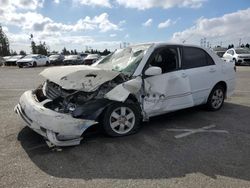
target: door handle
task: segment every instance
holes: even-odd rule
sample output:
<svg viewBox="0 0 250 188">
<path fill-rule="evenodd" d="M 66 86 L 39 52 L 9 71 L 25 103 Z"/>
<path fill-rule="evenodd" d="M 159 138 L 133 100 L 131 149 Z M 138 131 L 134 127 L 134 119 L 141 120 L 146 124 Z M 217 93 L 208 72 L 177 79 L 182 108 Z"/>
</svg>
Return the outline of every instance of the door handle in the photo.
<svg viewBox="0 0 250 188">
<path fill-rule="evenodd" d="M 209 72 L 216 72 L 216 69 L 215 68 L 211 68 L 210 67 Z"/>
<path fill-rule="evenodd" d="M 187 76 L 187 74 L 186 73 L 182 73 L 181 76 L 182 78 L 186 78 Z"/>
</svg>

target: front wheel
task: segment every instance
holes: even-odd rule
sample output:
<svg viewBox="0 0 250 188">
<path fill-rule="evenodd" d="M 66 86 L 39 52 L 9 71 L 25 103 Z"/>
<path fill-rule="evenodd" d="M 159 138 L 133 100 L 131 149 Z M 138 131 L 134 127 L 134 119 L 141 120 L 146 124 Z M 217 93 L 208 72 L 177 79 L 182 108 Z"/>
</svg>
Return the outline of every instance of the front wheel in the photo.
<svg viewBox="0 0 250 188">
<path fill-rule="evenodd" d="M 114 103 L 108 107 L 104 113 L 103 118 L 103 127 L 106 133 L 110 136 L 117 137 L 122 136 L 126 136 L 137 132 L 139 129 L 141 121 L 140 108 L 136 105 L 132 103 Z"/>
<path fill-rule="evenodd" d="M 216 111 L 220 109 L 221 109 L 222 105 L 223 107 L 225 96 L 225 88 L 223 86 L 219 85 L 218 85 L 216 86 L 215 86 L 209 96 L 207 103 L 208 110 L 212 111 Z"/>
<path fill-rule="evenodd" d="M 33 67 L 37 67 L 37 62 L 33 62 Z"/>
</svg>

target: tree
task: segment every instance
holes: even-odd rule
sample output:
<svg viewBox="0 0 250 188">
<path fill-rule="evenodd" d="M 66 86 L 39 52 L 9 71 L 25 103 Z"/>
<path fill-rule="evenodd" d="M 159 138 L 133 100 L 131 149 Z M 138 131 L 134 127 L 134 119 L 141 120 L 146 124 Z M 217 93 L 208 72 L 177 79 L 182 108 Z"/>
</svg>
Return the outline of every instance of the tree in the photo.
<svg viewBox="0 0 250 188">
<path fill-rule="evenodd" d="M 19 52 L 19 55 L 21 55 L 25 56 L 26 54 L 26 52 L 22 50 Z"/>
<path fill-rule="evenodd" d="M 243 44 L 239 47 L 244 48 L 246 46 Z"/>
<path fill-rule="evenodd" d="M 111 53 L 109 50 L 105 49 L 104 51 L 100 53 L 101 55 L 105 56 Z"/>
<path fill-rule="evenodd" d="M 39 46 L 38 44 L 37 46 L 33 39 L 33 34 L 30 35 L 31 45 L 31 49 L 33 54 L 37 54 L 48 55 L 48 47 L 44 41 L 43 44 L 40 40 Z"/>
<path fill-rule="evenodd" d="M 37 47 L 36 45 L 38 55 L 39 54 L 46 55 L 47 57 L 48 53 L 48 48 L 45 42 L 42 43 L 41 41 L 40 43 Z"/>
<path fill-rule="evenodd" d="M 3 30 L 1 24 L 0 27 L 0 56 L 6 56 L 10 55 L 9 45 L 9 41 L 6 35 Z"/>
<path fill-rule="evenodd" d="M 10 55 L 13 56 L 17 55 L 17 52 L 12 50 L 11 49 Z"/>
<path fill-rule="evenodd" d="M 74 55 L 77 55 L 78 54 L 75 48 L 74 50 Z"/>
<path fill-rule="evenodd" d="M 234 45 L 232 44 L 228 46 L 228 49 L 234 48 Z"/>
<path fill-rule="evenodd" d="M 248 48 L 250 48 L 250 45 L 247 43 L 245 47 Z"/>
<path fill-rule="evenodd" d="M 65 55 L 69 55 L 71 53 L 64 47 L 62 50 L 62 54 Z"/>
</svg>

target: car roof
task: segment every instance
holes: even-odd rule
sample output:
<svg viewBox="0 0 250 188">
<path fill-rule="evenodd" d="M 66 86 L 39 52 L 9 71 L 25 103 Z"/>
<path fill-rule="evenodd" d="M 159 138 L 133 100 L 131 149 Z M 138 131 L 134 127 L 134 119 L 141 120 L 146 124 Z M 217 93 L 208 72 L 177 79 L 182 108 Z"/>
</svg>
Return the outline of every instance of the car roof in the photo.
<svg viewBox="0 0 250 188">
<path fill-rule="evenodd" d="M 140 44 L 131 45 L 131 47 L 135 46 L 146 45 L 151 45 L 155 47 L 159 47 L 168 45 L 172 46 L 170 45 L 177 46 L 182 46 L 191 47 L 195 47 L 204 49 L 204 48 L 197 45 L 192 44 L 180 43 L 163 42 L 150 42 L 148 43 L 138 43 Z"/>
</svg>

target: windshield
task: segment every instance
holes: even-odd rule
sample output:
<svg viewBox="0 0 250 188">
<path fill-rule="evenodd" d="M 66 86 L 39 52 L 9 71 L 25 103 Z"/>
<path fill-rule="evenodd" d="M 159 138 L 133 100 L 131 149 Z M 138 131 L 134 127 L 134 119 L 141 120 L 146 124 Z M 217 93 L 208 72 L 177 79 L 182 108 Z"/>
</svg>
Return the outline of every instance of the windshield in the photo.
<svg viewBox="0 0 250 188">
<path fill-rule="evenodd" d="M 11 57 L 14 59 L 22 58 L 24 56 L 18 55 Z"/>
<path fill-rule="evenodd" d="M 245 49 L 237 49 L 235 50 L 237 54 L 250 54 L 250 51 Z"/>
<path fill-rule="evenodd" d="M 65 57 L 67 59 L 76 59 L 80 56 L 76 55 L 70 55 Z"/>
<path fill-rule="evenodd" d="M 50 58 L 59 58 L 61 56 L 59 55 L 51 55 Z"/>
<path fill-rule="evenodd" d="M 141 61 L 146 51 L 151 45 L 152 44 L 149 44 L 145 45 L 140 45 L 124 48 L 126 49 L 121 49 L 117 50 L 100 61 L 98 62 L 97 67 L 108 70 L 111 70 L 121 72 L 130 76 L 132 75 Z"/>
<path fill-rule="evenodd" d="M 37 55 L 29 55 L 25 56 L 25 58 L 37 58 L 39 56 Z"/>
</svg>

